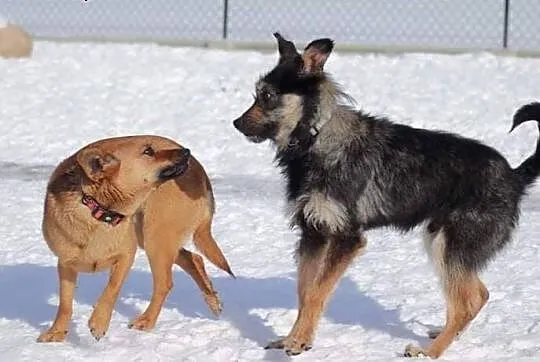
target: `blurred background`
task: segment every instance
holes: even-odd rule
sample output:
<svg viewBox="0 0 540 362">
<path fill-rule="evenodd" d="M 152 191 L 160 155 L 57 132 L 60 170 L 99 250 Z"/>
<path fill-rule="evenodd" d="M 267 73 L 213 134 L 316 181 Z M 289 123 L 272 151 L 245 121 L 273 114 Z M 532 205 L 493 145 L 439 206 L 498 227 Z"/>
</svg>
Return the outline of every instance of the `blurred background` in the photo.
<svg viewBox="0 0 540 362">
<path fill-rule="evenodd" d="M 139 42 L 146 41 L 176 44 L 223 45 L 257 47 L 273 46 L 272 32 L 277 30 L 297 41 L 306 41 L 319 36 L 333 37 L 340 46 L 359 50 L 366 49 L 397 50 L 401 49 L 453 51 L 466 50 L 483 50 L 540 53 L 540 0 L 86 0 L 0 0 L 0 15 L 20 25 L 38 39 L 94 40 Z"/>
</svg>

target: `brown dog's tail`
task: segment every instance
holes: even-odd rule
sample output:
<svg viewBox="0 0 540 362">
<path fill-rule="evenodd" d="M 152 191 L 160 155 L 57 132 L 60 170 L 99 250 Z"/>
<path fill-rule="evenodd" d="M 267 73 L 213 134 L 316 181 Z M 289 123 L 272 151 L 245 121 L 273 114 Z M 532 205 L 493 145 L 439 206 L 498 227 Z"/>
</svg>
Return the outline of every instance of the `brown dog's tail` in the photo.
<svg viewBox="0 0 540 362">
<path fill-rule="evenodd" d="M 229 265 L 229 264 L 211 233 L 211 218 L 202 223 L 195 232 L 193 236 L 193 242 L 196 248 L 213 264 L 220 269 L 226 272 L 234 278 L 236 278 Z"/>
</svg>

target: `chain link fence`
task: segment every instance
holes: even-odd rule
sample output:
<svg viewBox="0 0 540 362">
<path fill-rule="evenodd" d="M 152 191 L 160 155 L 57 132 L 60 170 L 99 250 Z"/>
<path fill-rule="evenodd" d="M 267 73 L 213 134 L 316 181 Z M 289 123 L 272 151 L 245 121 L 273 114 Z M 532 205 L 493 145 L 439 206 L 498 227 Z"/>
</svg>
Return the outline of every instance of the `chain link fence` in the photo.
<svg viewBox="0 0 540 362">
<path fill-rule="evenodd" d="M 148 41 L 181 43 L 219 41 L 256 43 L 273 45 L 272 33 L 277 30 L 298 41 L 307 41 L 320 36 L 333 37 L 338 43 L 360 48 L 460 49 L 473 49 L 527 51 L 540 52 L 540 24 L 537 20 L 540 14 L 540 0 L 271 0 L 31 0 L 0 0 L 0 15 L 24 27 L 38 38 L 55 39 Z"/>
</svg>

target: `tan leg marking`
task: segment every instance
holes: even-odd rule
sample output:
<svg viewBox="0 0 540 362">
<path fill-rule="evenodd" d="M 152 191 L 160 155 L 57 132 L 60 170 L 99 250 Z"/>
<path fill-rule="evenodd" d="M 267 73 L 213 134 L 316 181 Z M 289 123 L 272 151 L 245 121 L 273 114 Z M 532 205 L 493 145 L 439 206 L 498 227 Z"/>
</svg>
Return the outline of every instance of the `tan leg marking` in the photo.
<svg viewBox="0 0 540 362">
<path fill-rule="evenodd" d="M 275 349 L 284 349 L 288 355 L 297 355 L 307 350 L 311 349 L 317 326 L 326 305 L 329 297 L 333 292 L 337 283 L 352 261 L 362 248 L 358 248 L 342 255 L 329 255 L 332 251 L 330 243 L 321 249 L 316 255 L 302 256 L 300 260 L 298 272 L 299 277 L 298 286 L 299 310 L 295 324 L 287 337 L 270 343 L 266 348 Z"/>
<path fill-rule="evenodd" d="M 433 341 L 426 349 L 410 345 L 406 346 L 405 356 L 412 357 L 417 357 L 422 355 L 437 359 L 449 346 L 454 340 L 467 326 L 476 316 L 488 300 L 489 294 L 486 288 L 475 273 L 468 275 L 461 275 L 455 278 L 448 277 L 446 285 L 447 305 L 447 318 L 446 325 Z"/>
</svg>

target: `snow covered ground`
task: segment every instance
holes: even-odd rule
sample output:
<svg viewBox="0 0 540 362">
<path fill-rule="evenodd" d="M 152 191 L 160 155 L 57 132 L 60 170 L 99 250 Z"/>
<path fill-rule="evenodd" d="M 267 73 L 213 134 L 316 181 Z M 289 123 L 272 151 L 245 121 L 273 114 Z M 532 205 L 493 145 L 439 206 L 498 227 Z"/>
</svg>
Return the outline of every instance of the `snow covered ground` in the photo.
<svg viewBox="0 0 540 362">
<path fill-rule="evenodd" d="M 288 332 L 296 315 L 294 248 L 295 236 L 288 228 L 283 211 L 283 183 L 272 163 L 273 152 L 267 144 L 251 145 L 232 126 L 231 121 L 250 104 L 254 80 L 276 62 L 275 55 L 139 45 L 58 44 L 38 42 L 30 60 L 0 60 L 0 200 L 0 361 L 43 361 L 165 361 L 169 360 L 218 361 L 287 360 L 281 351 L 263 351 L 266 342 Z M 142 133 L 160 134 L 183 142 L 204 165 L 214 184 L 218 208 L 214 225 L 215 234 L 238 277 L 235 281 L 211 266 L 207 266 L 225 305 L 221 319 L 213 318 L 194 283 L 179 269 L 174 274 L 175 285 L 154 331 L 146 333 L 126 329 L 128 320 L 145 308 L 151 295 L 151 276 L 145 255 L 140 253 L 116 307 L 108 335 L 96 343 L 85 326 L 108 275 L 83 275 L 77 290 L 72 327 L 66 344 L 36 344 L 35 339 L 53 320 L 57 303 L 56 260 L 42 239 L 40 228 L 44 186 L 53 167 L 63 158 L 90 141 L 105 137 Z M 364 109 L 411 125 L 449 130 L 478 138 L 499 149 L 515 166 L 533 151 L 538 135 L 535 124 L 525 124 L 509 135 L 510 118 L 515 108 L 539 95 L 540 61 L 482 54 L 453 56 L 414 54 L 395 56 L 333 54 L 326 66 Z M 442 324 L 445 310 L 438 284 L 422 248 L 419 232 L 402 235 L 389 230 L 370 231 L 368 253 L 357 259 L 339 285 L 322 322 L 313 349 L 297 358 L 302 361 L 397 360 L 407 343 L 427 344 L 426 329 Z M 514 241 L 483 275 L 492 299 L 466 333 L 443 356 L 449 360 L 540 360 L 540 188 L 534 188 L 522 205 L 523 215 Z"/>
</svg>

